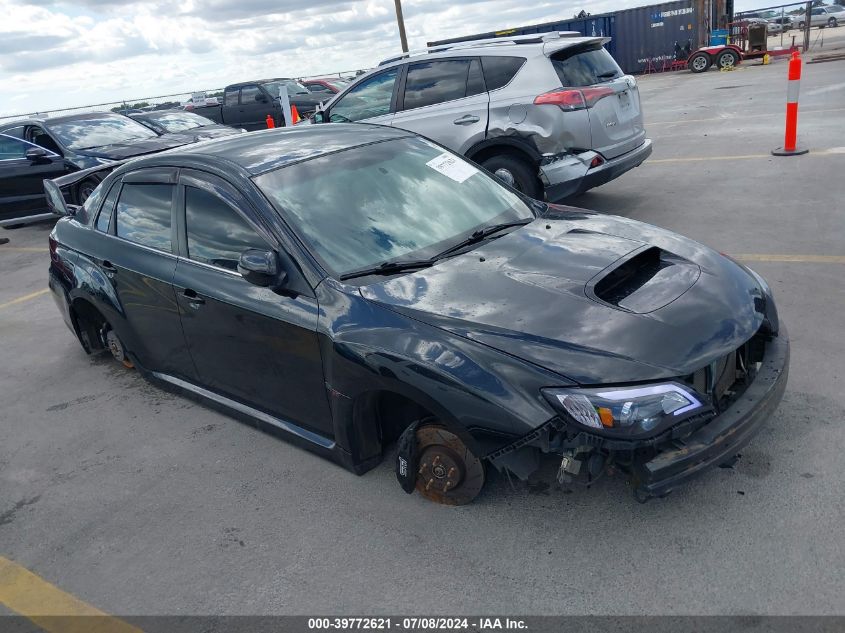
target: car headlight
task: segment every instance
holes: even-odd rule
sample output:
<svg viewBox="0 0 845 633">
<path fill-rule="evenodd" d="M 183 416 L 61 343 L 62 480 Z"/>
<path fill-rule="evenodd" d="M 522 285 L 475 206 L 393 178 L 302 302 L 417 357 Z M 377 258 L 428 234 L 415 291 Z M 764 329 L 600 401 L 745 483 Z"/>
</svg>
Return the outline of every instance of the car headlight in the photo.
<svg viewBox="0 0 845 633">
<path fill-rule="evenodd" d="M 615 435 L 620 434 L 634 436 L 660 432 L 688 417 L 706 409 L 710 406 L 703 404 L 702 399 L 694 390 L 678 383 L 665 383 L 627 387 L 572 388 L 548 389 L 543 390 L 544 396 L 557 410 L 565 414 L 567 418 L 586 428 Z"/>
</svg>

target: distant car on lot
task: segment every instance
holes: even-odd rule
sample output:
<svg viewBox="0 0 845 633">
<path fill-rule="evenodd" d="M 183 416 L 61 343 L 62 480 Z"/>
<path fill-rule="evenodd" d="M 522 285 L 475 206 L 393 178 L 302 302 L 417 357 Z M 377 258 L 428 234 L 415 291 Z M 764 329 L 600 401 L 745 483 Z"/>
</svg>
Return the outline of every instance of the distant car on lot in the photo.
<svg viewBox="0 0 845 633">
<path fill-rule="evenodd" d="M 62 157 L 41 147 L 14 137 L 0 134 L 0 226 L 7 226 L 54 217 L 48 208 L 44 193 L 43 180 L 57 178 L 67 172 Z"/>
<path fill-rule="evenodd" d="M 112 162 L 168 149 L 189 143 L 189 139 L 179 136 L 160 136 L 151 129 L 128 117 L 115 113 L 92 112 L 88 113 L 46 118 L 32 118 L 13 121 L 0 126 L 0 134 L 5 134 L 28 141 L 62 157 L 67 171 L 71 172 L 107 164 Z M 76 184 L 72 192 L 72 201 L 78 205 L 84 202 L 105 174 L 101 173 L 90 177 Z"/>
<path fill-rule="evenodd" d="M 233 84 L 225 88 L 223 104 L 218 106 L 194 107 L 192 111 L 216 122 L 235 127 L 250 130 L 267 129 L 266 119 L 268 115 L 272 116 L 276 126 L 282 127 L 285 123 L 279 99 L 280 89 L 285 87 L 291 104 L 296 106 L 298 112 L 301 117 L 308 117 L 325 98 L 312 93 L 303 85 L 296 80 L 281 78 Z"/>
<path fill-rule="evenodd" d="M 311 79 L 309 80 L 303 80 L 302 83 L 311 93 L 328 98 L 339 92 L 348 86 L 350 82 L 342 79 Z"/>
<path fill-rule="evenodd" d="M 338 124 L 271 130 L 219 139 L 128 162 L 113 171 L 76 214 L 59 220 L 51 234 L 49 285 L 65 322 L 88 353 L 105 350 L 158 383 L 202 399 L 362 473 L 376 466 L 398 437 L 397 474 L 404 489 L 445 504 L 469 503 L 485 484 L 485 465 L 524 480 L 539 467 L 541 456 L 560 462 L 560 476 L 588 484 L 610 468 L 627 471 L 638 499 L 662 495 L 707 468 L 731 462 L 776 408 L 787 383 L 788 338 L 768 285 L 760 276 L 720 253 L 671 232 L 636 221 L 534 201 L 434 142 L 394 127 Z M 45 182 L 51 202 L 66 213 L 56 182 Z"/>
<path fill-rule="evenodd" d="M 826 5 L 811 8 L 810 26 L 822 28 L 828 27 L 833 28 L 838 26 L 840 21 L 845 21 L 845 7 L 837 5 Z M 802 14 L 799 19 L 798 26 L 801 30 L 806 26 L 806 17 Z"/>
<path fill-rule="evenodd" d="M 576 33 L 549 33 L 458 43 L 430 48 L 427 52 L 389 59 L 342 91 L 311 119 L 315 123 L 364 121 L 418 132 L 477 162 L 509 184 L 532 197 L 559 201 L 610 181 L 644 162 L 652 152 L 652 143 L 646 136 L 636 78 L 624 74 L 604 46 L 609 38 L 583 37 Z"/>
<path fill-rule="evenodd" d="M 180 135 L 186 138 L 187 142 L 193 142 L 242 133 L 244 130 L 218 124 L 211 120 L 194 113 L 180 110 L 144 112 L 130 115 L 131 118 L 141 123 L 161 135 L 169 134 L 174 135 Z"/>
</svg>

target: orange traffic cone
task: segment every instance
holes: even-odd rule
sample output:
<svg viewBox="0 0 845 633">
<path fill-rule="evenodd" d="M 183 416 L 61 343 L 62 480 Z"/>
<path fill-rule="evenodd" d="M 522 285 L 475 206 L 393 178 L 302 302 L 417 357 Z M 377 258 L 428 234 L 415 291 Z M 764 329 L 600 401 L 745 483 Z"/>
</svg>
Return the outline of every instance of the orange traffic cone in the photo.
<svg viewBox="0 0 845 633">
<path fill-rule="evenodd" d="M 301 120 L 301 118 L 295 105 L 296 104 L 291 104 L 291 113 L 292 121 L 294 125 Z"/>
<path fill-rule="evenodd" d="M 268 129 L 271 128 L 275 128 L 275 123 L 273 118 L 269 113 L 266 118 L 266 124 Z"/>
</svg>

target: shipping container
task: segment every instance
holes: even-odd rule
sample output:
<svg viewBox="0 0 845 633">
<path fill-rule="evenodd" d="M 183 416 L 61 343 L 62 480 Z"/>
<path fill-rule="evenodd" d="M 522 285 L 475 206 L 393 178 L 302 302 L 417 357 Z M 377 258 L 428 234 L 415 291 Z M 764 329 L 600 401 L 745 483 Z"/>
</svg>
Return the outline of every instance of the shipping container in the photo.
<svg viewBox="0 0 845 633">
<path fill-rule="evenodd" d="M 616 12 L 504 29 L 497 31 L 429 42 L 428 47 L 438 46 L 462 41 L 557 31 L 575 31 L 587 36 L 599 36 L 612 38 L 606 47 L 623 70 L 628 73 L 638 73 L 661 69 L 664 61 L 674 59 L 678 53 L 676 48 L 694 50 L 708 42 L 711 28 L 723 28 L 730 20 L 728 10 L 733 4 L 731 0 L 679 0 L 670 2 L 634 8 Z"/>
</svg>

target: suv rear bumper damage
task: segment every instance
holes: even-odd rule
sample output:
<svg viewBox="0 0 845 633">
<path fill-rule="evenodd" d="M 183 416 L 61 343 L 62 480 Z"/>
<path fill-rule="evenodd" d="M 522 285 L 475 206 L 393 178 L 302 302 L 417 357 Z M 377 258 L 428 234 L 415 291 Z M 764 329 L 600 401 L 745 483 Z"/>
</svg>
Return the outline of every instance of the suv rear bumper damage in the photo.
<svg viewBox="0 0 845 633">
<path fill-rule="evenodd" d="M 782 398 L 787 383 L 790 351 L 788 336 L 785 326 L 781 322 L 779 335 L 767 343 L 764 359 L 756 377 L 739 399 L 724 412 L 673 448 L 661 451 L 652 459 L 635 468 L 635 496 L 645 499 L 666 494 L 680 484 L 708 469 L 728 461 L 744 447 L 776 409 Z"/>
<path fill-rule="evenodd" d="M 627 153 L 607 161 L 596 167 L 590 168 L 591 160 L 600 155 L 593 151 L 589 151 L 578 154 L 568 154 L 558 160 L 539 166 L 539 176 L 545 188 L 547 201 L 556 202 L 609 182 L 643 163 L 652 153 L 652 139 L 646 139 L 642 145 Z"/>
</svg>

